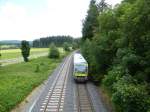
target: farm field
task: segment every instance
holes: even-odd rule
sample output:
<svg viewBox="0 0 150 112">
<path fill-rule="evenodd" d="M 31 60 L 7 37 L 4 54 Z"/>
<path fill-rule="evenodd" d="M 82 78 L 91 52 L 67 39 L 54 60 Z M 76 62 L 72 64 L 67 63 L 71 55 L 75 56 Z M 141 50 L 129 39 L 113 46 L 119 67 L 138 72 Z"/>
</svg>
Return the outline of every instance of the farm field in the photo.
<svg viewBox="0 0 150 112">
<path fill-rule="evenodd" d="M 2 53 L 1 60 L 10 59 L 22 57 L 21 52 L 21 50 L 19 49 L 11 49 L 7 50 L 1 50 L 1 55 Z M 30 55 L 34 55 L 48 52 L 49 48 L 31 48 Z"/>
<path fill-rule="evenodd" d="M 62 59 L 67 53 L 63 52 L 65 53 L 61 53 L 61 57 L 58 59 L 50 59 L 46 57 L 41 57 L 34 59 L 27 63 L 22 63 L 4 66 L 1 68 L 0 69 L 0 112 L 8 112 L 24 99 L 31 91 L 45 80 L 47 79 L 49 75 L 54 69 L 60 63 Z M 43 51 L 43 49 L 33 49 L 32 52 Z M 16 52 L 17 50 L 16 51 L 14 50 L 13 52 Z M 44 49 L 45 51 L 48 49 Z M 8 52 L 9 54 L 9 51 Z"/>
</svg>

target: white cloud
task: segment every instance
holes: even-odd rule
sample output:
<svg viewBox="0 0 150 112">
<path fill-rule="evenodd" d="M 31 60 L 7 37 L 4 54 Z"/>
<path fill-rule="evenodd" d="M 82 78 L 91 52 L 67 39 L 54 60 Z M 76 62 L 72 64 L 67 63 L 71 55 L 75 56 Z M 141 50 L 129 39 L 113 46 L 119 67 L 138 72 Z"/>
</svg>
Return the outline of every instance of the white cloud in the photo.
<svg viewBox="0 0 150 112">
<path fill-rule="evenodd" d="M 9 2 L 8 2 L 5 4 L 6 5 L 1 7 L 1 11 L 2 15 L 6 17 L 8 19 L 12 19 L 17 20 L 21 18 L 25 18 L 24 17 L 26 14 L 26 10 L 22 7 L 16 5 Z"/>
<path fill-rule="evenodd" d="M 25 9 L 25 8 L 18 6 L 9 2 L 8 1 L 5 5 L 0 8 L 0 39 L 12 39 L 17 37 L 21 37 L 23 33 L 24 33 L 27 26 L 25 23 L 26 23 L 28 19 L 26 10 Z"/>
<path fill-rule="evenodd" d="M 46 0 L 46 3 L 47 1 L 46 7 L 42 7 L 42 10 L 31 15 L 30 10 L 26 7 L 22 5 L 18 5 L 13 2 L 10 1 L 5 3 L 4 5 L 0 7 L 0 40 L 11 39 L 17 39 L 21 40 L 25 39 L 28 40 L 32 40 L 36 38 L 52 35 L 70 35 L 76 37 L 77 37 L 81 36 L 82 22 L 86 14 L 90 0 Z M 115 0 L 106 0 L 109 2 Z M 33 3 L 33 7 L 34 9 L 34 5 Z"/>
<path fill-rule="evenodd" d="M 86 1 L 88 0 L 81 0 L 83 1 L 77 0 L 72 0 L 74 1 L 68 0 L 47 0 L 47 7 L 42 11 L 36 14 L 28 16 L 28 11 L 30 10 L 26 10 L 25 7 L 19 6 L 10 2 L 5 3 L 5 5 L 0 8 L 0 40 L 9 39 L 17 39 L 21 40 L 23 39 L 32 40 L 33 38 L 37 38 L 50 35 L 70 35 L 76 37 L 81 36 L 81 34 L 82 22 L 81 22 L 85 15 L 88 7 L 89 2 Z"/>
</svg>

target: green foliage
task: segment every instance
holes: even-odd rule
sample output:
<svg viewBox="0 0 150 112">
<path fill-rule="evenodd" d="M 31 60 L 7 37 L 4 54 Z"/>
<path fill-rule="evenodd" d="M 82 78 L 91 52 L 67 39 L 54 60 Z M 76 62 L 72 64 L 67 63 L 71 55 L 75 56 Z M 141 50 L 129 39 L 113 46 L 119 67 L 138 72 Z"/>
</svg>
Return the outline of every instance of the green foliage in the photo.
<svg viewBox="0 0 150 112">
<path fill-rule="evenodd" d="M 82 50 L 82 52 L 86 59 L 89 60 L 90 58 L 90 54 L 91 54 L 89 50 L 91 46 L 91 43 L 89 39 L 87 39 L 84 43 L 81 50 Z"/>
<path fill-rule="evenodd" d="M 104 37 L 106 35 L 109 35 L 109 32 L 110 33 L 114 33 L 112 32 L 116 33 L 118 33 L 114 31 L 117 31 L 119 24 L 116 16 L 112 10 L 111 9 L 106 12 L 101 13 L 101 14 L 98 19 L 99 19 L 99 25 L 100 23 L 99 28 L 99 32 L 103 33 Z M 115 34 L 114 37 L 116 38 Z M 114 36 L 112 35 L 110 35 L 110 36 Z"/>
<path fill-rule="evenodd" d="M 21 52 L 25 62 L 28 62 L 28 58 L 30 54 L 30 47 L 29 42 L 24 40 L 24 41 L 21 42 Z"/>
<path fill-rule="evenodd" d="M 140 59 L 137 55 L 133 54 L 126 54 L 122 59 L 122 63 L 124 66 L 124 67 L 128 69 L 130 74 L 134 75 L 137 73 L 134 71 L 138 71 L 140 68 L 140 64 L 139 66 Z"/>
<path fill-rule="evenodd" d="M 75 42 L 74 41 L 72 45 L 72 49 L 76 50 L 75 49 L 79 48 L 78 44 Z"/>
<path fill-rule="evenodd" d="M 53 71 L 58 65 L 64 57 L 65 56 L 69 54 L 66 52 L 60 52 L 60 58 L 58 59 L 50 59 L 46 57 L 42 57 L 34 59 L 29 63 L 20 63 L 11 65 L 3 66 L 1 70 L 0 68 L 0 112 L 9 112 L 26 98 L 26 96 L 30 94 L 32 92 L 34 88 L 38 86 L 46 80 Z M 38 64 L 40 68 L 40 70 L 39 72 L 35 72 L 35 66 L 36 68 Z M 38 49 L 38 50 L 42 50 L 40 49 Z M 37 48 L 36 50 L 37 52 Z"/>
<path fill-rule="evenodd" d="M 117 109 L 121 112 L 148 112 L 148 104 L 150 104 L 147 100 L 150 95 L 150 88 L 146 85 L 150 85 L 150 43 L 150 16 L 149 18 L 150 10 L 150 0 L 125 0 L 119 5 L 118 5 L 112 9 L 107 8 L 107 9 L 100 12 L 97 17 L 97 21 L 91 21 L 89 22 L 87 18 L 92 15 L 96 15 L 94 11 L 90 11 L 92 6 L 90 3 L 89 12 L 84 22 L 83 27 L 83 41 L 81 49 L 84 56 L 87 60 L 89 64 L 89 70 L 90 76 L 92 73 L 92 79 L 99 81 L 104 77 L 102 81 L 103 85 L 112 93 L 112 98 L 115 105 Z M 94 26 L 95 31 L 90 27 L 89 29 L 89 25 Z M 90 2 L 95 4 L 93 1 Z M 98 25 L 93 25 L 96 24 Z"/>
<path fill-rule="evenodd" d="M 99 14 L 98 9 L 96 5 L 96 1 L 95 0 L 91 0 L 88 12 L 87 11 L 88 14 L 83 23 L 82 33 L 83 37 L 83 40 L 90 39 L 94 36 L 94 32 L 96 32 L 98 24 L 98 20 L 97 19 Z"/>
<path fill-rule="evenodd" d="M 63 49 L 66 51 L 70 51 L 70 47 L 69 49 L 70 46 L 66 41 L 63 45 Z"/>
<path fill-rule="evenodd" d="M 131 3 L 132 4 L 136 2 L 138 0 L 124 0 L 123 2 Z"/>
<path fill-rule="evenodd" d="M 150 35 L 149 31 L 149 27 L 150 23 L 149 19 L 150 7 L 149 9 L 150 2 L 146 0 L 137 0 L 137 1 L 133 6 L 131 11 L 127 13 L 127 17 L 124 19 L 126 19 L 125 22 L 127 23 L 131 23 L 129 24 L 125 24 L 124 30 L 126 33 L 125 35 L 129 36 L 128 37 L 129 42 L 131 47 L 133 47 L 138 55 L 142 55 L 143 57 L 143 53 L 148 51 L 150 47 L 149 45 L 150 41 L 149 36 Z"/>
<path fill-rule="evenodd" d="M 148 94 L 146 90 L 145 86 L 141 85 L 136 85 L 131 81 L 133 80 L 128 77 L 127 76 L 127 80 L 125 76 L 124 78 L 122 78 L 115 84 L 114 89 L 115 87 L 115 91 L 112 95 L 112 100 L 116 105 L 117 103 L 117 110 L 121 111 L 122 112 L 147 112 L 148 108 L 149 108 L 148 105 Z"/>
<path fill-rule="evenodd" d="M 81 38 L 75 38 L 73 43 L 72 46 L 73 49 L 78 49 L 81 45 Z"/>
<path fill-rule="evenodd" d="M 119 33 L 117 28 L 118 26 L 118 22 L 115 16 L 111 10 L 110 9 L 107 13 L 103 12 L 102 14 L 101 12 L 101 16 L 99 16 L 99 29 L 96 35 L 91 42 L 91 46 L 86 44 L 83 46 L 87 47 L 85 51 L 85 52 L 82 53 L 86 56 L 84 57 L 88 57 L 87 59 L 89 63 L 91 62 L 92 63 L 92 67 L 91 64 L 90 65 L 90 73 L 94 73 L 98 75 L 96 75 L 94 80 L 97 80 L 97 76 L 100 80 L 102 78 L 105 73 L 106 73 L 108 68 L 111 67 L 113 60 L 112 56 L 113 57 L 114 57 L 116 52 L 117 47 L 115 42 L 118 37 L 119 39 L 120 33 Z M 90 53 L 88 54 L 88 56 L 86 52 Z M 99 36 L 100 35 L 102 36 Z M 84 49 L 83 50 L 84 52 Z"/>
<path fill-rule="evenodd" d="M 59 46 L 63 46 L 64 42 L 66 42 L 70 44 L 72 44 L 73 40 L 74 41 L 76 40 L 72 38 L 74 37 L 68 36 L 48 36 L 48 37 L 37 39 L 33 41 L 33 47 L 39 48 L 43 47 L 41 48 L 45 48 L 49 47 L 50 44 L 54 43 L 55 45 L 61 47 Z"/>
<path fill-rule="evenodd" d="M 115 83 L 119 80 L 120 80 L 120 79 L 125 73 L 124 68 L 120 66 L 116 66 L 114 67 L 113 68 L 113 69 L 109 71 L 107 75 L 105 75 L 105 76 L 102 83 L 103 83 L 103 84 L 106 88 L 112 92 L 113 92 L 113 87 Z"/>
<path fill-rule="evenodd" d="M 94 72 L 96 70 L 96 67 L 94 66 L 95 65 L 95 60 L 94 57 L 93 57 L 92 52 L 94 52 L 91 50 L 92 44 L 89 39 L 88 39 L 84 42 L 84 44 L 82 44 L 82 48 L 81 51 L 83 55 L 86 59 L 88 61 L 89 69 L 88 70 L 89 70 L 89 74 L 94 74 L 95 72 Z M 94 68 L 93 67 L 94 67 Z M 94 68 L 95 68 L 95 69 Z M 94 69 L 94 70 L 93 70 Z"/>
<path fill-rule="evenodd" d="M 40 70 L 40 65 L 38 63 L 36 66 L 35 72 L 39 72 Z"/>
<path fill-rule="evenodd" d="M 105 0 L 102 0 L 97 4 L 99 12 L 102 13 L 102 12 L 107 10 L 109 7 L 107 3 L 106 4 Z"/>
<path fill-rule="evenodd" d="M 58 49 L 53 42 L 50 46 L 50 49 L 48 57 L 51 58 L 59 58 L 60 54 Z"/>
</svg>

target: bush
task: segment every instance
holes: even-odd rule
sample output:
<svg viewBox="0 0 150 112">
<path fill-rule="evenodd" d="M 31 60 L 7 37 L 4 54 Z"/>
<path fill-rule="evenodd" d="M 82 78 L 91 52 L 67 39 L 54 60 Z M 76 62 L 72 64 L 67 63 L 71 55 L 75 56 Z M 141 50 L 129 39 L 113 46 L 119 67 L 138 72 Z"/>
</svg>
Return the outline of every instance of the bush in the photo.
<svg viewBox="0 0 150 112">
<path fill-rule="evenodd" d="M 72 46 L 72 50 L 73 48 L 74 50 L 78 48 L 78 44 L 75 42 L 73 42 Z"/>
<path fill-rule="evenodd" d="M 51 58 L 59 58 L 60 54 L 58 49 L 55 45 L 55 44 L 52 43 L 50 47 L 50 51 L 48 57 Z"/>
<path fill-rule="evenodd" d="M 66 41 L 63 45 L 63 49 L 66 51 L 70 51 L 70 48 L 68 47 L 70 47 L 68 43 Z"/>
<path fill-rule="evenodd" d="M 113 90 L 113 86 L 119 79 L 120 81 L 120 79 L 125 73 L 125 72 L 122 66 L 117 66 L 113 67 L 113 69 L 109 71 L 107 75 L 106 74 L 102 82 L 105 87 L 112 92 Z"/>
<path fill-rule="evenodd" d="M 140 57 L 135 55 L 136 54 L 130 53 L 126 55 L 122 58 L 122 63 L 129 71 L 131 75 L 135 75 L 137 71 L 139 71 L 141 69 L 140 65 L 139 61 L 140 63 Z"/>
<path fill-rule="evenodd" d="M 40 65 L 38 63 L 36 66 L 35 72 L 39 72 L 40 70 Z"/>
<path fill-rule="evenodd" d="M 145 86 L 137 84 L 135 84 L 135 81 L 130 77 L 127 76 L 122 78 L 114 85 L 115 92 L 112 95 L 112 100 L 117 106 L 117 110 L 121 111 L 122 112 L 147 112 L 148 110 L 148 94 L 146 90 Z"/>
</svg>

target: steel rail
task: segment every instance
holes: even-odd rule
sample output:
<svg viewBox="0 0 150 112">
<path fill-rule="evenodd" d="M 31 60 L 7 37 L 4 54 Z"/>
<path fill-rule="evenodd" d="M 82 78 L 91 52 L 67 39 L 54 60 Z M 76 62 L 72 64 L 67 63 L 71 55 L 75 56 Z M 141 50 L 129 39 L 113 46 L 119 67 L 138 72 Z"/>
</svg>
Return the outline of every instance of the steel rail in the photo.
<svg viewBox="0 0 150 112">
<path fill-rule="evenodd" d="M 91 101 L 90 95 L 88 91 L 87 86 L 86 84 L 77 84 L 77 102 L 78 112 L 95 112 L 93 106 L 92 99 Z"/>
<path fill-rule="evenodd" d="M 60 77 L 61 77 L 61 75 L 63 72 L 65 67 L 67 66 L 67 70 L 65 71 L 68 71 L 68 67 L 70 60 L 70 59 L 72 56 L 72 55 L 68 57 L 67 57 L 60 70 L 58 73 L 58 74 L 52 85 L 51 90 L 52 91 L 49 91 L 50 95 L 49 93 L 47 99 L 48 99 L 45 106 L 44 107 L 44 111 L 42 108 L 42 112 L 46 112 L 47 110 L 48 105 L 54 92 L 54 90 L 57 88 L 55 88 L 58 82 Z M 60 97 L 59 96 L 59 101 L 57 109 L 58 112 L 60 109 L 60 105 L 62 97 L 64 86 L 65 85 L 64 82 L 65 84 L 65 80 L 63 83 L 63 87 L 62 85 L 63 88 L 61 88 Z M 65 78 L 63 79 L 66 80 L 67 74 L 65 74 Z"/>
<path fill-rule="evenodd" d="M 68 75 L 67 74 L 69 73 L 70 65 L 71 63 L 68 63 L 68 64 L 65 77 L 63 85 L 63 88 L 61 89 L 61 93 L 58 105 L 58 111 L 60 111 L 60 107 L 62 96 L 62 94 L 64 90 L 64 88 L 67 83 Z M 71 59 L 68 59 L 69 61 L 67 62 L 70 62 Z M 71 58 L 73 56 L 69 57 Z"/>
</svg>

